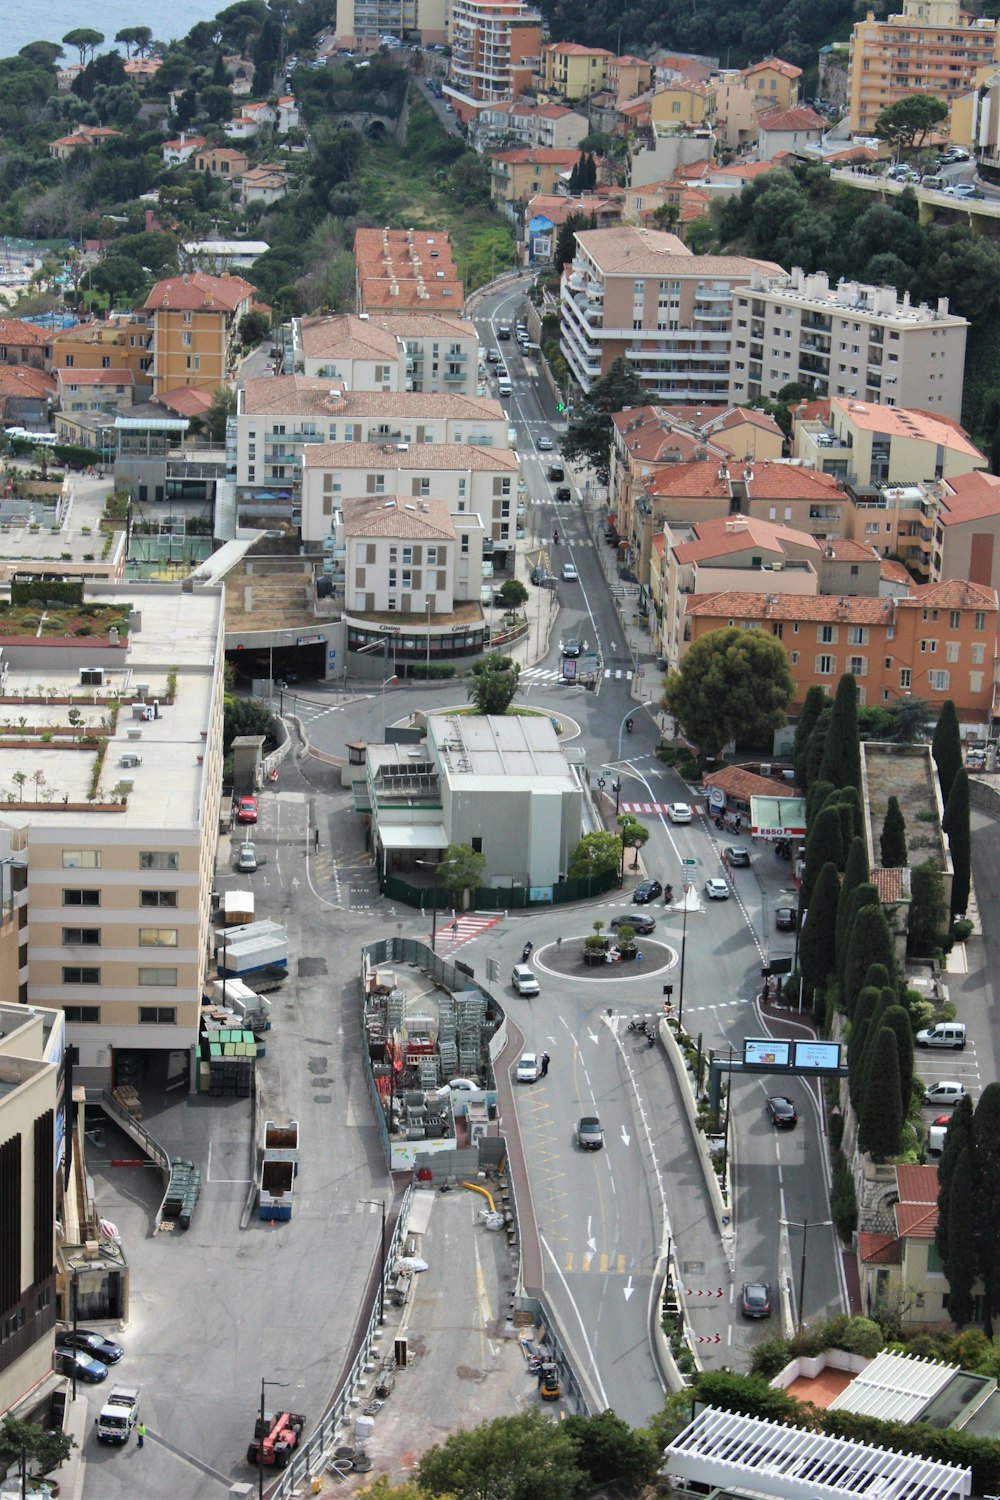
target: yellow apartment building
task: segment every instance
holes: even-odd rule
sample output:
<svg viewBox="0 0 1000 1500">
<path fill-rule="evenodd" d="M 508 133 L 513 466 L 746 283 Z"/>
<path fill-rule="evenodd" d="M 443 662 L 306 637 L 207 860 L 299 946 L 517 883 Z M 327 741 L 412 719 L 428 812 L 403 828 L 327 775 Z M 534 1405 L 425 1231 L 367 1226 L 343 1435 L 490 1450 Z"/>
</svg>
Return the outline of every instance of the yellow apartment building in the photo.
<svg viewBox="0 0 1000 1500">
<path fill-rule="evenodd" d="M 561 185 L 564 175 L 570 173 L 582 154 L 576 149 L 569 150 L 538 148 L 516 148 L 511 150 L 488 153 L 492 200 L 498 208 L 510 210 L 513 206 L 539 194 L 554 194 Z"/>
<path fill-rule="evenodd" d="M 536 92 L 541 96 L 570 100 L 584 99 L 604 88 L 609 64 L 614 58 L 614 54 L 606 49 L 588 47 L 572 42 L 549 43 L 541 48 L 538 71 L 535 77 Z"/>
<path fill-rule="evenodd" d="M 873 11 L 854 25 L 851 33 L 849 71 L 849 122 L 852 133 L 870 134 L 881 111 L 913 93 L 931 93 L 950 106 L 974 88 L 979 70 L 999 60 L 997 20 L 973 17 L 962 10 L 958 0 L 904 0 L 903 12 L 878 21 Z"/>
<path fill-rule="evenodd" d="M 779 58 L 771 57 L 741 71 L 744 83 L 756 96 L 758 113 L 771 110 L 783 112 L 797 107 L 802 69 Z"/>
<path fill-rule="evenodd" d="M 650 121 L 655 125 L 711 126 L 715 121 L 717 106 L 716 90 L 713 84 L 696 82 L 678 79 L 655 91 L 649 99 Z"/>
<path fill-rule="evenodd" d="M 241 318 L 252 310 L 255 288 L 238 276 L 193 272 L 157 282 L 147 298 L 143 309 L 152 327 L 152 379 L 154 396 L 183 386 L 212 392 L 225 384 L 233 371 L 238 345 L 238 329 Z"/>
</svg>

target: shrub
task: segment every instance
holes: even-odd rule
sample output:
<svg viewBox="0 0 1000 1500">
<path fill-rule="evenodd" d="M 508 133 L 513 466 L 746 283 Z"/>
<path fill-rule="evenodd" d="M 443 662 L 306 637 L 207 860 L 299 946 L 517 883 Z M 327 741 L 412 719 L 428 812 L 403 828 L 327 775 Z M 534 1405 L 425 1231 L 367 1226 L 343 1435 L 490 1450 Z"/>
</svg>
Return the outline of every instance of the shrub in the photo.
<svg viewBox="0 0 1000 1500">
<path fill-rule="evenodd" d="M 883 1349 L 885 1341 L 882 1331 L 876 1323 L 864 1317 L 852 1317 L 842 1338 L 838 1339 L 838 1346 L 847 1352 L 854 1353 L 866 1358 L 873 1358 Z"/>
<path fill-rule="evenodd" d="M 779 1336 L 773 1336 L 753 1347 L 751 1365 L 751 1374 L 763 1376 L 768 1382 L 783 1369 L 790 1359 L 791 1355 L 788 1343 Z"/>
</svg>

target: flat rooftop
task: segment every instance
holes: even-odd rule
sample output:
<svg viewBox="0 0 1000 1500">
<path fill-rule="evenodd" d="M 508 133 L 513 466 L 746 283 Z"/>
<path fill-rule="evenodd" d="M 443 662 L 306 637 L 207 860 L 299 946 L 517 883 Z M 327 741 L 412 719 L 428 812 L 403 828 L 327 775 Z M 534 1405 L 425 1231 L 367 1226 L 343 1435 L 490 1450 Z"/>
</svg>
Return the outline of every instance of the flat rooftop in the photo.
<svg viewBox="0 0 1000 1500">
<path fill-rule="evenodd" d="M 32 497 L 6 502 L 6 514 L 17 518 L 0 526 L 0 579 L 5 579 L 28 563 L 58 563 L 62 572 L 74 564 L 104 563 L 104 571 L 111 571 L 125 545 L 125 530 L 113 533 L 112 546 L 105 560 L 103 552 L 107 534 L 101 531 L 100 522 L 104 507 L 104 494 L 78 490 L 58 529 L 54 530 L 48 522 L 51 510 L 43 500 Z"/>
</svg>

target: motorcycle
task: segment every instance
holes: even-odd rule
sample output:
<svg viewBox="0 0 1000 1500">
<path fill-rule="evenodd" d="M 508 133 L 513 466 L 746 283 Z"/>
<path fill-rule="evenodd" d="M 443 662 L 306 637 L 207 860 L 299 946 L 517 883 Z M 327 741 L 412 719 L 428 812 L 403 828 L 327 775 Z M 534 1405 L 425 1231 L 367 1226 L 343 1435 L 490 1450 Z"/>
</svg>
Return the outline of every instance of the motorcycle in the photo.
<svg viewBox="0 0 1000 1500">
<path fill-rule="evenodd" d="M 630 734 L 632 733 L 634 725 L 633 717 L 628 717 L 625 722 L 626 731 Z"/>
<path fill-rule="evenodd" d="M 664 890 L 664 905 L 668 906 L 672 903 L 673 897 L 673 890 L 672 885 L 667 885 Z"/>
<path fill-rule="evenodd" d="M 530 940 L 525 943 L 522 952 L 522 963 L 527 963 L 534 946 L 533 942 Z"/>
<path fill-rule="evenodd" d="M 627 1024 L 627 1032 L 641 1032 L 645 1033 L 647 1024 L 644 1017 L 638 1016 L 633 1016 Z"/>
</svg>

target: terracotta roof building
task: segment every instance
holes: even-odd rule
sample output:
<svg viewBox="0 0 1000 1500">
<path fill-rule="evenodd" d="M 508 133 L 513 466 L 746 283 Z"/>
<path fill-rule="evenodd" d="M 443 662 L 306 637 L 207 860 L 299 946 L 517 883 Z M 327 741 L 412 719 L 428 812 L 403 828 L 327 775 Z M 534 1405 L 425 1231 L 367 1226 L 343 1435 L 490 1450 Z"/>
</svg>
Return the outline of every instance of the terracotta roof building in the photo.
<svg viewBox="0 0 1000 1500">
<path fill-rule="evenodd" d="M 194 272 L 156 282 L 143 307 L 152 328 L 152 379 L 154 395 L 183 386 L 214 391 L 226 383 L 233 369 L 239 345 L 238 330 L 241 318 L 253 309 L 254 286 L 237 276 Z"/>
</svg>

